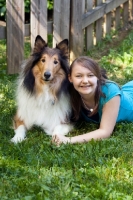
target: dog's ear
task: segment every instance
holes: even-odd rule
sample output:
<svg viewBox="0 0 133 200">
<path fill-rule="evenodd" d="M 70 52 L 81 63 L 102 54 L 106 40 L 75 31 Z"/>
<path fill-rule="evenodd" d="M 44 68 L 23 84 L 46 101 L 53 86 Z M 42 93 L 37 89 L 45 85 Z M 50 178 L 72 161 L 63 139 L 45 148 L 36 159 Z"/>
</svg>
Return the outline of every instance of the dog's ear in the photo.
<svg viewBox="0 0 133 200">
<path fill-rule="evenodd" d="M 31 93 L 34 91 L 35 80 L 35 76 L 34 78 L 31 68 L 28 72 L 27 70 L 27 74 L 26 72 L 25 77 L 23 83 L 25 88 Z"/>
<path fill-rule="evenodd" d="M 65 39 L 58 44 L 56 44 L 56 48 L 61 50 L 63 54 L 67 57 L 68 57 L 68 52 L 69 54 L 68 49 L 68 39 Z"/>
<path fill-rule="evenodd" d="M 44 48 L 45 47 L 47 47 L 47 43 L 44 41 L 40 35 L 36 35 L 38 36 L 36 37 L 34 46 L 33 53 L 37 53 L 41 52 Z"/>
</svg>

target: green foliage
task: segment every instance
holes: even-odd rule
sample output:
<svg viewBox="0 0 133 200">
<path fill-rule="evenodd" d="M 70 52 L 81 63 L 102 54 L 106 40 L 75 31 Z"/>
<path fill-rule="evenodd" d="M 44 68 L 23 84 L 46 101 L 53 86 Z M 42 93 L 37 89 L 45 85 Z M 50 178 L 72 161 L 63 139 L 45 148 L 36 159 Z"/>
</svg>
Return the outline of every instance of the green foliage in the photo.
<svg viewBox="0 0 133 200">
<path fill-rule="evenodd" d="M 5 20 L 6 18 L 6 1 L 4 0 L 0 0 L 0 19 L 4 20 L 3 19 Z M 30 0 L 24 0 L 25 8 L 25 13 L 30 13 Z M 47 6 L 48 10 L 52 10 L 53 8 L 53 0 L 48 0 L 47 2 Z"/>
<path fill-rule="evenodd" d="M 25 12 L 29 13 L 30 11 L 30 0 L 25 0 Z M 53 8 L 53 0 L 47 0 L 47 6 L 48 10 L 52 10 Z"/>
<path fill-rule="evenodd" d="M 47 2 L 47 6 L 48 10 L 52 10 L 53 8 L 53 0 L 48 0 Z"/>
<path fill-rule="evenodd" d="M 0 17 L 4 17 L 4 21 L 6 17 L 5 18 L 6 10 L 6 1 L 4 0 L 0 0 Z"/>
<path fill-rule="evenodd" d="M 32 130 L 28 131 L 26 140 L 19 144 L 14 145 L 10 141 L 14 134 L 12 127 L 12 118 L 16 110 L 15 99 L 15 82 L 17 77 L 6 74 L 6 41 L 0 41 L 0 112 L 0 168 L 0 196 L 2 200 L 52 200 L 50 199 L 59 200 L 129 200 L 133 200 L 133 127 L 133 123 L 118 123 L 115 128 L 113 134 L 110 138 L 99 141 L 92 141 L 83 144 L 67 145 L 63 145 L 57 147 L 51 143 L 51 137 L 45 135 L 41 129 L 37 127 L 33 127 Z M 115 48 L 111 48 L 108 54 L 100 57 L 99 63 L 108 70 L 110 78 L 121 83 L 133 79 L 132 67 L 133 63 L 132 55 L 133 51 L 131 43 L 133 39 L 133 32 L 132 30 L 128 37 Z M 91 131 L 97 128 L 97 125 L 93 124 L 84 123 L 77 124 L 77 125 L 71 135 L 76 135 Z M 99 57 L 99 48 L 105 53 L 107 46 L 101 47 L 96 47 L 95 51 L 89 52 L 94 60 L 97 54 Z M 30 53 L 29 39 L 27 37 L 25 45 L 25 57 L 28 57 Z M 50 45 L 53 37 L 49 36 Z"/>
<path fill-rule="evenodd" d="M 6 60 L 6 40 L 2 40 L 1 42 L 0 40 L 0 77 L 2 77 L 6 75 L 6 69 L 7 65 Z"/>
<path fill-rule="evenodd" d="M 30 13 L 30 0 L 26 0 L 24 1 L 25 7 L 25 11 L 26 13 Z"/>
</svg>

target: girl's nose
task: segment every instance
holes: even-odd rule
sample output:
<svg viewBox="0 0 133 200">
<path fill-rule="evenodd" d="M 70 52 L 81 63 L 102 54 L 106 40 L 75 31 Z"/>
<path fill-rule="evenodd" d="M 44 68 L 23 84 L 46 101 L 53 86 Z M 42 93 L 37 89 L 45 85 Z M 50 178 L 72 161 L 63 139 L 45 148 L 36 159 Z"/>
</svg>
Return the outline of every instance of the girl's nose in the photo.
<svg viewBox="0 0 133 200">
<path fill-rule="evenodd" d="M 82 80 L 83 83 L 87 83 L 88 81 L 88 77 L 84 76 Z"/>
</svg>

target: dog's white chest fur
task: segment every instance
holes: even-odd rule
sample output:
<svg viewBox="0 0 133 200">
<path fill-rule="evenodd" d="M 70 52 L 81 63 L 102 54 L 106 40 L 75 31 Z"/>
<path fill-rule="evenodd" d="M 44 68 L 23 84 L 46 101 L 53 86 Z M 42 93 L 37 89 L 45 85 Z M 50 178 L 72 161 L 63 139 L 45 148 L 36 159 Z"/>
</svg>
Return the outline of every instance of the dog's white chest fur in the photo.
<svg viewBox="0 0 133 200">
<path fill-rule="evenodd" d="M 42 127 L 47 134 L 52 135 L 55 127 L 60 124 L 64 124 L 68 123 L 67 120 L 67 116 L 70 116 L 71 111 L 70 107 L 69 94 L 68 96 L 64 95 L 64 93 L 61 94 L 59 99 L 55 100 L 53 96 L 51 95 L 47 86 L 48 85 L 46 85 L 43 93 L 36 96 L 33 95 L 28 93 L 25 89 L 26 88 L 20 87 L 18 90 L 17 103 L 18 101 L 18 115 L 22 121 L 23 119 L 27 129 L 31 128 L 34 124 L 35 125 Z"/>
</svg>

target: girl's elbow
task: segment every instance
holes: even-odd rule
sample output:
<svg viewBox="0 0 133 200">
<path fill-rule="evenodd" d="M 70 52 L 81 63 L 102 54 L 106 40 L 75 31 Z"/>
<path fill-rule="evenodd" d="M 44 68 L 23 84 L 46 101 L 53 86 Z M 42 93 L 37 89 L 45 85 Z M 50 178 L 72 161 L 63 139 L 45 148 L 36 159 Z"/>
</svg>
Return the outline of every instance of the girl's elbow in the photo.
<svg viewBox="0 0 133 200">
<path fill-rule="evenodd" d="M 102 130 L 102 138 L 104 139 L 105 138 L 109 138 L 112 134 L 113 131 Z"/>
</svg>

